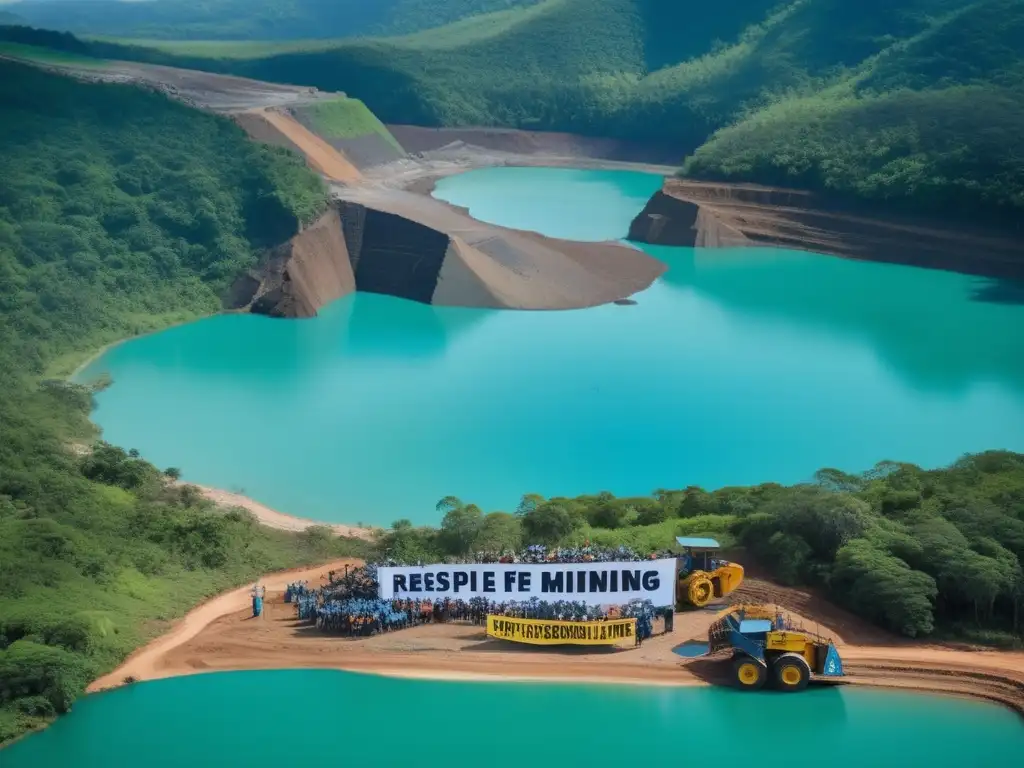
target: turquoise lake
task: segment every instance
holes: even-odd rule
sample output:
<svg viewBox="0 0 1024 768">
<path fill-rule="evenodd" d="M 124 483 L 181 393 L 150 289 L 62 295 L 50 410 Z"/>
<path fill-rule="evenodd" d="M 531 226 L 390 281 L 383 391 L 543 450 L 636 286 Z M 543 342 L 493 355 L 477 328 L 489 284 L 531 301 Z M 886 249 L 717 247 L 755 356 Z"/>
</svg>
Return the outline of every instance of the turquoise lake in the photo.
<svg viewBox="0 0 1024 768">
<path fill-rule="evenodd" d="M 343 672 L 283 670 L 210 674 L 145 683 L 82 699 L 70 716 L 0 752 L 3 768 L 225 768 L 285 768 L 310 765 L 451 766 L 657 765 L 684 766 L 746 761 L 766 752 L 788 761 L 842 768 L 1011 766 L 1024 750 L 1024 727 L 1016 713 L 987 703 L 917 694 L 849 689 L 810 690 L 799 695 L 745 693 L 726 689 L 499 683 L 463 683 L 392 679 Z"/>
<path fill-rule="evenodd" d="M 822 466 L 862 472 L 884 458 L 940 467 L 969 452 L 991 449 L 1024 450 L 1024 305 L 1000 302 L 991 280 L 962 275 L 771 249 L 645 248 L 668 265 L 667 275 L 635 298 L 639 304 L 556 312 L 515 312 L 427 306 L 386 296 L 359 294 L 336 301 L 313 320 L 293 321 L 237 315 L 215 317 L 119 345 L 90 366 L 84 377 L 110 372 L 114 386 L 100 393 L 94 417 L 109 442 L 140 451 L 160 467 L 180 467 L 186 480 L 242 492 L 280 511 L 326 521 L 388 524 L 402 516 L 418 523 L 438 522 L 435 503 L 450 493 L 489 509 L 512 509 L 525 491 L 551 496 L 586 493 L 647 494 L 656 488 L 806 481 Z M 483 220 L 566 238 L 593 241 L 622 238 L 661 178 L 642 173 L 497 167 L 443 179 L 434 192 Z"/>
</svg>

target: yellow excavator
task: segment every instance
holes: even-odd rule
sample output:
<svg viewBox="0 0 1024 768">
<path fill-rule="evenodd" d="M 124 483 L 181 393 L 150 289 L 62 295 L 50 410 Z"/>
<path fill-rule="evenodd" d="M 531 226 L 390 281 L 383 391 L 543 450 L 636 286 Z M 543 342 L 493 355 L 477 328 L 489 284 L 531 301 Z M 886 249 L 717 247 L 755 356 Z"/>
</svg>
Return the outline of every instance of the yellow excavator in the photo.
<svg viewBox="0 0 1024 768">
<path fill-rule="evenodd" d="M 737 589 L 743 581 L 744 571 L 742 566 L 714 556 L 721 547 L 717 541 L 710 538 L 688 537 L 676 537 L 677 544 L 683 548 L 683 554 L 676 559 L 679 565 L 677 575 L 677 611 L 704 607 L 713 600 L 728 595 Z"/>
</svg>

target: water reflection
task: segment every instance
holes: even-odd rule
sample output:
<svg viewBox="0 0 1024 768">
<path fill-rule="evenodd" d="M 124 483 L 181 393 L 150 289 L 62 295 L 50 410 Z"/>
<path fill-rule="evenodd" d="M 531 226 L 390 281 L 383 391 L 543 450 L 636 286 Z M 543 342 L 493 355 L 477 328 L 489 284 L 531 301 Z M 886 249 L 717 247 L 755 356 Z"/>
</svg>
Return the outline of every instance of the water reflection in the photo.
<svg viewBox="0 0 1024 768">
<path fill-rule="evenodd" d="M 822 465 L 859 472 L 886 458 L 937 467 L 968 451 L 1024 448 L 1024 305 L 977 300 L 978 280 L 948 273 L 872 264 L 773 249 L 650 249 L 670 270 L 628 307 L 610 305 L 566 312 L 519 312 L 433 307 L 369 293 L 345 297 L 311 320 L 289 321 L 247 316 L 218 317 L 114 348 L 92 370 L 110 370 L 115 385 L 100 394 L 96 419 L 111 442 L 138 449 L 161 466 L 178 466 L 191 481 L 240 489 L 280 511 L 336 522 L 438 522 L 435 501 L 452 493 L 490 509 L 512 509 L 524 492 L 567 496 L 606 490 L 625 495 L 646 494 L 655 488 L 805 481 Z M 566 199 L 557 171 L 543 168 L 542 183 L 518 198 L 519 215 L 547 233 L 564 234 Z M 571 191 L 591 190 L 596 210 L 615 209 L 619 228 L 644 204 L 635 174 L 617 191 L 615 173 L 597 172 L 593 186 L 573 171 Z M 471 172 L 462 178 L 501 224 L 504 211 L 500 172 L 482 186 Z M 586 199 L 576 201 L 573 228 L 591 223 Z M 601 219 L 594 226 L 602 240 L 609 221 Z"/>
<path fill-rule="evenodd" d="M 743 249 L 685 249 L 645 246 L 646 251 L 670 265 L 662 283 L 684 294 L 692 291 L 715 300 L 731 310 L 783 322 L 838 339 L 847 339 L 871 349 L 910 385 L 938 392 L 962 393 L 985 381 L 996 382 L 1017 392 L 1024 392 L 1024 317 L 1007 285 L 947 272 L 854 261 L 802 252 L 759 248 Z M 1007 300 L 997 306 L 977 302 L 980 289 Z"/>
</svg>

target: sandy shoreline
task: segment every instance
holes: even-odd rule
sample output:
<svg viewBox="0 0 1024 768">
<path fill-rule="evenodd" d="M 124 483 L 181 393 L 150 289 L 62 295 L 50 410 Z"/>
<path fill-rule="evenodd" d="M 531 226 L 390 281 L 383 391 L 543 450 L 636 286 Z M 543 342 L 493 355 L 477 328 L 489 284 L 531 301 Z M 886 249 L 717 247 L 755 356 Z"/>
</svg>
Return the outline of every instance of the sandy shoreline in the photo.
<svg viewBox="0 0 1024 768">
<path fill-rule="evenodd" d="M 339 536 L 372 540 L 376 529 L 343 524 L 335 524 L 303 518 L 283 513 L 266 506 L 246 496 L 221 489 L 185 482 L 179 485 L 191 485 L 199 489 L 205 498 L 219 506 L 227 508 L 238 507 L 247 510 L 262 524 L 268 527 L 286 531 L 301 532 L 312 526 L 327 527 Z"/>
<path fill-rule="evenodd" d="M 689 639 L 703 639 L 715 614 L 703 610 L 677 614 L 674 633 L 654 637 L 639 647 L 612 650 L 566 649 L 512 645 L 487 638 L 481 627 L 461 624 L 427 625 L 368 638 L 346 639 L 312 631 L 295 619 L 293 607 L 283 602 L 283 587 L 293 579 L 316 581 L 329 570 L 358 562 L 344 559 L 313 568 L 269 575 L 262 581 L 268 588 L 263 617 L 252 620 L 247 586 L 218 596 L 192 611 L 169 632 L 138 651 L 113 672 L 92 682 L 90 693 L 121 685 L 128 675 L 139 681 L 224 671 L 287 669 L 329 669 L 414 679 L 491 682 L 614 684 L 680 687 L 726 684 L 728 664 L 715 659 L 679 657 L 671 649 Z M 840 646 L 849 685 L 911 690 L 967 697 L 1000 703 L 1024 715 L 1024 653 L 964 650 L 897 640 L 891 645 L 859 645 L 839 640 L 833 632 Z"/>
</svg>

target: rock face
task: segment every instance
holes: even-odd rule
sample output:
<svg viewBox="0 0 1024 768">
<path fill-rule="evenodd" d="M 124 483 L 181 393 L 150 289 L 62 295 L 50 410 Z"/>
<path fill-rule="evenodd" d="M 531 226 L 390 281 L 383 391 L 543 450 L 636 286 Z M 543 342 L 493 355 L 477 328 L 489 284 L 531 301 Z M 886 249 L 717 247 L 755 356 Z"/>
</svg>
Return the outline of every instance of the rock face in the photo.
<svg viewBox="0 0 1024 768">
<path fill-rule="evenodd" d="M 859 215 L 842 210 L 808 192 L 747 185 L 720 184 L 669 179 L 631 224 L 629 239 L 650 244 L 702 247 L 767 246 L 811 251 L 850 258 L 927 267 L 1005 279 L 1024 279 L 1024 241 L 1008 233 L 977 230 L 900 216 Z"/>
<path fill-rule="evenodd" d="M 652 198 L 641 213 L 632 221 L 629 233 L 629 239 L 637 242 L 694 247 L 725 247 L 751 245 L 751 241 L 737 228 L 716 215 L 706 207 L 696 202 L 671 196 L 660 190 Z"/>
<path fill-rule="evenodd" d="M 519 309 L 570 309 L 620 301 L 649 286 L 666 269 L 663 263 L 638 250 L 613 243 L 575 243 L 487 225 L 440 201 L 413 193 L 352 188 L 317 221 L 270 254 L 259 268 L 237 278 L 227 301 L 231 307 L 278 317 L 312 317 L 324 305 L 355 290 L 385 294 L 431 304 L 471 307 Z"/>
<path fill-rule="evenodd" d="M 342 202 L 341 207 L 346 241 L 358 290 L 402 297 L 425 303 L 431 303 L 450 239 L 444 234 L 411 220 L 395 214 L 366 207 L 358 203 Z"/>
<path fill-rule="evenodd" d="M 232 288 L 228 303 L 235 308 L 247 307 L 254 313 L 280 317 L 313 317 L 320 307 L 355 290 L 356 282 L 342 229 L 340 213 L 333 207 L 310 226 L 274 251 L 260 269 L 239 277 Z"/>
</svg>

